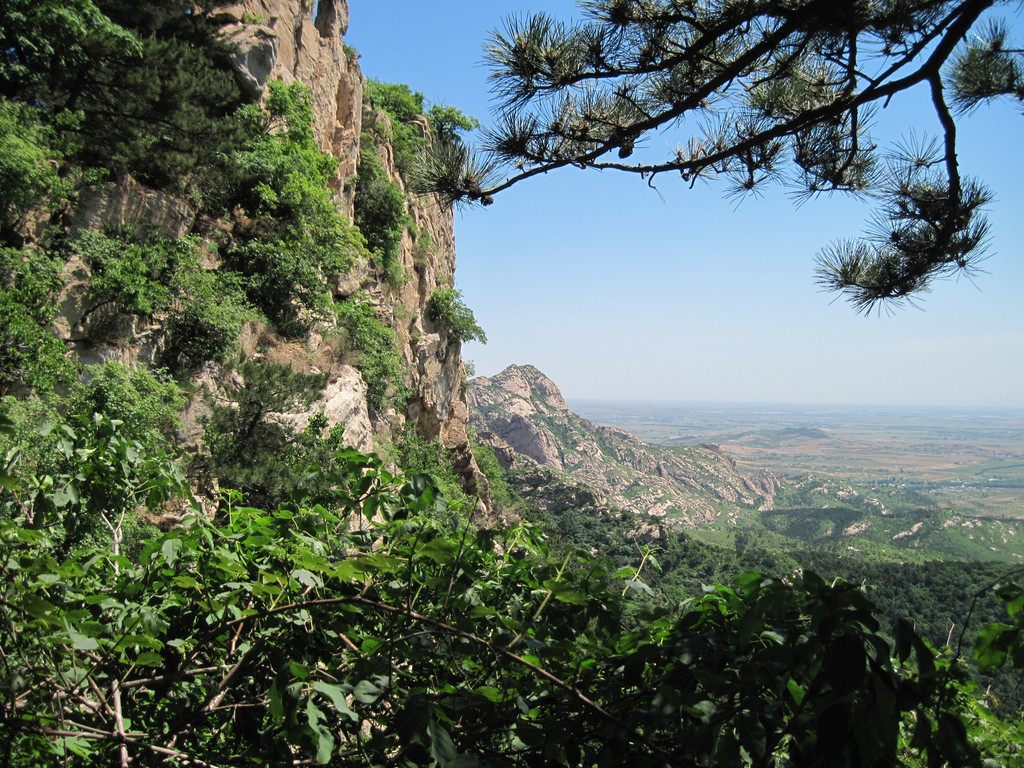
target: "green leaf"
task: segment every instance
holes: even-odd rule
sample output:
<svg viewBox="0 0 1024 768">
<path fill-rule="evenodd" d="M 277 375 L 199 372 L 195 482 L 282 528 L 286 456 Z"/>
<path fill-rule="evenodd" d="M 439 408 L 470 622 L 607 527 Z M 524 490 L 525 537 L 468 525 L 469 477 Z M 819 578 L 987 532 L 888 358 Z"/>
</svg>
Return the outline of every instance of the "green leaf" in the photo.
<svg viewBox="0 0 1024 768">
<path fill-rule="evenodd" d="M 71 736 L 66 736 L 61 739 L 64 749 L 82 758 L 90 758 L 92 754 L 91 740 L 79 737 Z"/>
<path fill-rule="evenodd" d="M 802 686 L 798 683 L 794 679 L 790 678 L 787 683 L 787 688 L 798 706 L 802 704 L 805 696 L 805 691 Z"/>
<path fill-rule="evenodd" d="M 161 552 L 167 565 L 172 566 L 176 561 L 182 547 L 182 540 L 179 538 L 169 538 L 162 543 Z"/>
<path fill-rule="evenodd" d="M 575 590 L 569 589 L 561 590 L 554 593 L 555 599 L 564 602 L 574 605 L 587 605 L 590 599 L 584 594 Z"/>
<path fill-rule="evenodd" d="M 916 635 L 912 626 L 906 619 L 900 618 L 896 623 L 894 630 L 894 652 L 897 658 L 901 661 L 906 661 L 909 657 L 912 647 L 912 642 L 911 638 Z"/>
<path fill-rule="evenodd" d="M 430 751 L 437 764 L 445 768 L 452 766 L 458 757 L 458 752 L 448 732 L 435 720 L 431 719 L 428 726 L 428 731 L 430 742 Z"/>
<path fill-rule="evenodd" d="M 739 586 L 747 586 L 753 584 L 762 582 L 765 579 L 764 575 L 759 572 L 753 571 L 748 571 L 742 573 L 735 578 L 735 583 Z"/>
<path fill-rule="evenodd" d="M 314 587 L 318 588 L 323 586 L 323 582 L 320 577 L 305 569 L 296 569 L 291 572 L 291 576 L 298 581 L 304 586 L 309 587 Z"/>
<path fill-rule="evenodd" d="M 1003 665 L 1010 650 L 1019 643 L 1020 630 L 1005 624 L 996 623 L 988 626 L 979 632 L 975 642 L 973 654 L 981 670 L 993 669 Z"/>
<path fill-rule="evenodd" d="M 330 759 L 334 749 L 334 737 L 330 730 L 321 723 L 326 717 L 312 700 L 307 700 L 305 711 L 309 728 L 314 740 L 316 755 L 315 760 L 317 764 L 326 764 Z"/>
<path fill-rule="evenodd" d="M 73 647 L 77 650 L 95 650 L 99 648 L 98 640 L 76 632 L 72 630 L 68 633 Z"/>
<path fill-rule="evenodd" d="M 22 606 L 27 613 L 34 618 L 41 619 L 48 622 L 53 622 L 56 609 L 51 603 L 35 595 L 27 594 L 22 597 Z"/>
<path fill-rule="evenodd" d="M 330 700 L 338 713 L 355 723 L 359 723 L 359 717 L 350 707 L 344 693 L 340 687 L 321 681 L 315 681 L 313 684 L 313 689 Z"/>
<path fill-rule="evenodd" d="M 365 704 L 372 704 L 376 702 L 383 693 L 381 689 L 369 680 L 361 680 L 355 686 L 352 694 L 356 701 Z"/>
<path fill-rule="evenodd" d="M 626 586 L 633 592 L 643 595 L 653 596 L 655 594 L 646 583 L 638 579 L 631 579 L 626 581 Z"/>
</svg>

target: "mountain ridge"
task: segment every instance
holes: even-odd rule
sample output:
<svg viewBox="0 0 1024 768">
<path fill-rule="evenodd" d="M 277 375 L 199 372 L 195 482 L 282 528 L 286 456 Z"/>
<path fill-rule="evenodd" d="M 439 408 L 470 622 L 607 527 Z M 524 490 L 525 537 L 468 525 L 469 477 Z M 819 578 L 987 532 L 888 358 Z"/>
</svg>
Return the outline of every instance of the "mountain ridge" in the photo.
<svg viewBox="0 0 1024 768">
<path fill-rule="evenodd" d="M 718 446 L 668 447 L 648 445 L 624 430 L 596 424 L 572 412 L 556 384 L 533 365 L 511 365 L 493 377 L 478 377 L 470 382 L 468 398 L 471 409 L 470 424 L 476 429 L 478 439 L 493 448 L 504 468 L 532 475 L 542 468 L 555 476 L 569 477 L 593 492 L 595 501 L 635 514 L 658 518 L 666 524 L 693 527 L 711 522 L 739 507 L 770 511 L 782 479 L 768 472 L 747 476 L 738 470 L 734 460 Z"/>
</svg>

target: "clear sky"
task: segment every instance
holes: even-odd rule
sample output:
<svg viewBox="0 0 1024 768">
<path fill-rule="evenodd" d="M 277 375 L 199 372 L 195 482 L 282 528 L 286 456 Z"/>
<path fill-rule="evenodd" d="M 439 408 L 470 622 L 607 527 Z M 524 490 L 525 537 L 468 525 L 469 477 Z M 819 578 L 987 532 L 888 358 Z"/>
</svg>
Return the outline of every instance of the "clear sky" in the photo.
<svg viewBox="0 0 1024 768">
<path fill-rule="evenodd" d="M 511 363 L 535 365 L 558 384 L 567 398 L 700 401 L 1003 406 L 1024 405 L 1024 119 L 1020 107 L 1004 102 L 960 122 L 960 159 L 963 172 L 984 179 L 997 197 L 989 212 L 993 232 L 991 254 L 975 281 L 939 281 L 917 308 L 861 317 L 845 302 L 816 290 L 813 255 L 831 240 L 858 236 L 871 210 L 869 203 L 835 196 L 796 205 L 782 187 L 739 203 L 723 197 L 723 184 L 689 186 L 664 178 L 655 192 L 634 176 L 569 169 L 530 179 L 497 196 L 494 206 L 456 212 L 457 285 L 488 336 L 489 344 L 468 343 L 462 351 L 480 375 L 493 375 Z M 481 48 L 488 35 L 508 15 L 543 10 L 566 19 L 579 14 L 572 0 L 445 0 L 352 0 L 348 42 L 358 48 L 365 76 L 409 85 L 433 103 L 450 104 L 488 124 L 493 107 Z M 918 134 L 938 134 L 934 113 L 921 95 L 890 105 L 874 138 L 885 146 L 912 128 Z"/>
</svg>

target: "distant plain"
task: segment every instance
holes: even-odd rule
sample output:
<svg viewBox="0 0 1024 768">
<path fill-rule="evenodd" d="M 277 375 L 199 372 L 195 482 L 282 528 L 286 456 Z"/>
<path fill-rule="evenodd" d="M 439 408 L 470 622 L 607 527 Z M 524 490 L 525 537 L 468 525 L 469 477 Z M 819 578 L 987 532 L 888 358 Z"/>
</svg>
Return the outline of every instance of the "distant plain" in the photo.
<svg viewBox="0 0 1024 768">
<path fill-rule="evenodd" d="M 800 477 L 809 473 L 860 484 L 897 485 L 925 493 L 962 514 L 1024 519 L 1024 409 L 853 406 L 843 405 L 742 404 L 573 400 L 568 403 L 575 412 L 596 423 L 624 429 L 649 444 L 679 446 L 713 443 L 720 445 L 742 467 L 752 471 L 768 470 L 787 477 Z"/>
</svg>

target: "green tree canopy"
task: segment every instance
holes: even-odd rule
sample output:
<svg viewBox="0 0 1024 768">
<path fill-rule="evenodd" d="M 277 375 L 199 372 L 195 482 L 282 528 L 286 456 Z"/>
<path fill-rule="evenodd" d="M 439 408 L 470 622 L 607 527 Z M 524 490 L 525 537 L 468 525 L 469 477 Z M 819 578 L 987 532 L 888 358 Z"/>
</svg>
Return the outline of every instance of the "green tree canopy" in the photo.
<svg viewBox="0 0 1024 768">
<path fill-rule="evenodd" d="M 126 0 L 72 0 L 68 2 L 13 0 L 0 4 L 0 96 L 38 110 L 60 130 L 64 154 L 90 166 L 124 169 L 149 185 L 199 195 L 196 185 L 197 170 L 209 167 L 241 141 L 238 124 L 226 119 L 244 100 L 230 64 L 231 47 L 217 36 L 218 27 L 205 12 L 210 4 L 178 0 L 130 2 Z"/>
<path fill-rule="evenodd" d="M 485 48 L 500 109 L 482 148 L 487 162 L 475 161 L 465 153 L 449 153 L 458 171 L 437 162 L 429 164 L 434 187 L 448 198 L 489 204 L 493 195 L 529 177 L 567 166 L 622 171 L 654 183 L 664 174 L 679 175 L 692 185 L 699 179 L 723 178 L 730 194 L 745 195 L 771 183 L 791 184 L 800 196 L 842 191 L 881 199 L 874 226 L 862 241 L 833 243 L 818 255 L 820 284 L 844 293 L 860 311 L 869 311 L 883 301 L 900 302 L 928 289 L 932 279 L 971 271 L 984 254 L 987 226 L 981 210 L 991 197 L 983 185 L 963 174 L 958 161 L 956 117 L 984 100 L 1000 96 L 1024 99 L 1020 51 L 1010 46 L 1004 25 L 981 22 L 996 0 L 750 0 L 580 0 L 585 20 L 570 25 L 544 13 L 510 19 Z M 938 140 L 910 141 L 893 153 L 881 153 L 870 134 L 875 111 L 919 84 L 929 88 Z M 658 134 L 658 141 L 645 149 L 641 142 Z M 659 155 L 652 145 L 672 147 Z"/>
</svg>

